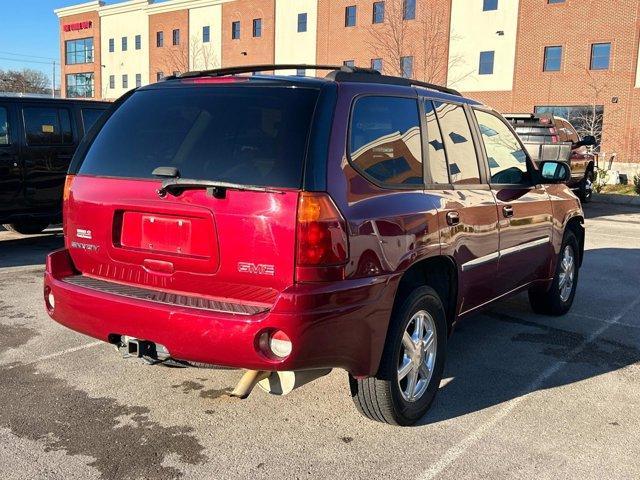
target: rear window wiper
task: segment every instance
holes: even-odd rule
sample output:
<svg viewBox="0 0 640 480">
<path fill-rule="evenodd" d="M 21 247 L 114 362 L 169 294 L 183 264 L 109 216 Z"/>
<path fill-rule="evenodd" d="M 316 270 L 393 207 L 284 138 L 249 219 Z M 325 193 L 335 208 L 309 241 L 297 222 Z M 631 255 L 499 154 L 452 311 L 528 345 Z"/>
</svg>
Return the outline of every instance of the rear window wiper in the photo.
<svg viewBox="0 0 640 480">
<path fill-rule="evenodd" d="M 216 198 L 225 198 L 227 189 L 235 190 L 272 193 L 284 193 L 274 188 L 250 185 L 246 185 L 208 180 L 199 180 L 180 178 L 169 178 L 163 181 L 161 188 L 157 190 L 159 196 L 164 197 L 168 194 L 175 196 L 179 196 L 183 192 L 187 190 L 207 190 L 210 194 Z"/>
</svg>

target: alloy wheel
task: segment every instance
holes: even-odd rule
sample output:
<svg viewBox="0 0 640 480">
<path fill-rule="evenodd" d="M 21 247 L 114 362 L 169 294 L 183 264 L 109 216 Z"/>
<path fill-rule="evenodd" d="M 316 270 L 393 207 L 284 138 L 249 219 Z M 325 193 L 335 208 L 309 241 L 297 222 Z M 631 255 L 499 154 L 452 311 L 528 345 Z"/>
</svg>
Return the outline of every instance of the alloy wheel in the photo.
<svg viewBox="0 0 640 480">
<path fill-rule="evenodd" d="M 575 272 L 575 256 L 573 248 L 571 245 L 566 245 L 563 251 L 561 262 L 560 264 L 559 279 L 558 287 L 560 292 L 560 297 L 563 302 L 566 302 L 570 296 L 573 288 Z"/>
<path fill-rule="evenodd" d="M 420 310 L 413 315 L 407 326 L 403 335 L 400 355 L 397 372 L 398 385 L 403 398 L 409 402 L 416 402 L 423 396 L 429 384 L 435 367 L 437 348 L 437 339 L 435 322 L 432 316 L 424 310 Z"/>
</svg>

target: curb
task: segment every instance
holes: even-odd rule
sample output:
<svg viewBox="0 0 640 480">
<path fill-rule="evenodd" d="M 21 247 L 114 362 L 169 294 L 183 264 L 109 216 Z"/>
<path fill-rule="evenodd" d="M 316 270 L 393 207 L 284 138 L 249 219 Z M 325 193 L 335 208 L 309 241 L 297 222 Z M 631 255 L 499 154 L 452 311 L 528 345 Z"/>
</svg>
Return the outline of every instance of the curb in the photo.
<svg viewBox="0 0 640 480">
<path fill-rule="evenodd" d="M 640 207 L 640 196 L 627 195 L 615 194 L 598 194 L 594 192 L 592 198 L 592 202 L 623 205 L 637 206 Z"/>
</svg>

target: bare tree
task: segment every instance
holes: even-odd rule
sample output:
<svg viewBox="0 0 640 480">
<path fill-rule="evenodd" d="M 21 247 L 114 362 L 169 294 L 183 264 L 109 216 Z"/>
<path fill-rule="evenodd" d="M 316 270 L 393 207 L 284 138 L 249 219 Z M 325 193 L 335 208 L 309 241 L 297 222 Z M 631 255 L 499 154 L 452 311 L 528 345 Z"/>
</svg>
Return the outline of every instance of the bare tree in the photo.
<svg viewBox="0 0 640 480">
<path fill-rule="evenodd" d="M 408 55 L 407 50 L 407 23 L 404 19 L 404 0 L 387 0 L 384 4 L 384 22 L 381 24 L 373 24 L 368 28 L 369 36 L 366 42 L 373 55 L 377 55 L 383 59 L 387 73 L 400 76 L 402 75 L 401 62 L 402 57 Z"/>
<path fill-rule="evenodd" d="M 50 81 L 46 74 L 40 71 L 32 69 L 24 69 L 20 71 L 16 70 L 0 70 L 0 91 L 12 93 L 28 93 L 43 94 L 51 92 Z"/>
<path fill-rule="evenodd" d="M 449 56 L 449 50 L 450 36 L 448 19 L 445 10 L 431 5 L 421 4 L 421 11 L 417 12 L 417 22 L 409 22 L 404 19 L 404 0 L 386 0 L 385 5 L 385 18 L 383 24 L 372 24 L 369 28 L 369 36 L 367 43 L 372 54 L 382 57 L 385 64 L 385 69 L 389 74 L 402 75 L 401 58 L 412 55 L 417 56 L 419 68 L 413 72 L 414 79 L 432 83 L 443 84 L 447 83 L 452 86 L 472 74 L 473 70 L 464 73 L 453 79 L 448 77 L 451 70 L 464 64 L 464 59 L 459 55 Z"/>
<path fill-rule="evenodd" d="M 163 65 L 168 73 L 177 72 L 183 73 L 192 69 L 203 70 L 211 69 L 219 67 L 220 63 L 212 44 L 205 44 L 199 40 L 198 36 L 192 36 L 188 45 L 183 43 L 175 48 L 166 48 Z"/>
<path fill-rule="evenodd" d="M 579 112 L 572 120 L 578 134 L 582 137 L 589 135 L 596 138 L 598 145 L 600 144 L 604 127 L 603 92 L 608 88 L 608 84 L 602 82 L 595 78 L 590 69 L 580 66 L 584 73 L 583 77 L 585 86 L 589 92 L 588 96 L 589 102 L 588 108 Z"/>
</svg>

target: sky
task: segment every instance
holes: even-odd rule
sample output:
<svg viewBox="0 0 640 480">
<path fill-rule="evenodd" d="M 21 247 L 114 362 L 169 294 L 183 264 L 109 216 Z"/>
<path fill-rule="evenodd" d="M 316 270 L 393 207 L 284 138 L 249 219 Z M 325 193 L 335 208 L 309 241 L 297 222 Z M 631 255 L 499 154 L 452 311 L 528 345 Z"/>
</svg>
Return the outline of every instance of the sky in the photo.
<svg viewBox="0 0 640 480">
<path fill-rule="evenodd" d="M 31 68 L 43 71 L 50 79 L 52 72 L 52 61 L 57 61 L 56 74 L 56 86 L 59 86 L 60 64 L 59 39 L 59 26 L 57 16 L 53 13 L 54 9 L 84 2 L 85 0 L 0 0 L 0 69 L 14 69 Z"/>
</svg>

